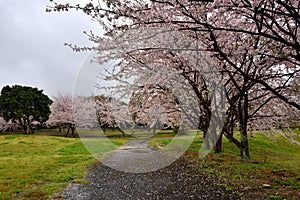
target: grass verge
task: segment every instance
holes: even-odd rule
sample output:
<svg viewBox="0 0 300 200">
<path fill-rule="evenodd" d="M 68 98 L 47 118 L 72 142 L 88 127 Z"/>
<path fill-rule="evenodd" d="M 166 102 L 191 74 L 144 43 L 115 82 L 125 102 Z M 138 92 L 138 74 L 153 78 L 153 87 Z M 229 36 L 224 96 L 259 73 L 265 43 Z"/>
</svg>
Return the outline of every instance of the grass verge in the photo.
<svg viewBox="0 0 300 200">
<path fill-rule="evenodd" d="M 84 146 L 80 138 L 69 138 L 53 136 L 47 136 L 47 133 L 43 132 L 43 136 L 39 135 L 15 135 L 11 134 L 7 135 L 0 135 L 0 142 L 1 146 L 0 153 L 0 199 L 46 199 L 52 194 L 61 191 L 69 183 L 79 183 L 83 181 L 82 179 L 89 169 L 85 168 L 90 164 L 97 161 Z M 103 144 L 99 153 L 104 156 L 109 149 L 104 146 L 107 144 Z M 114 144 L 120 146 L 127 140 L 121 139 L 114 139 Z"/>
<path fill-rule="evenodd" d="M 199 134 L 193 142 L 184 156 L 189 158 L 194 168 L 205 171 L 210 174 L 216 174 L 224 180 L 221 186 L 229 190 L 238 190 L 245 199 L 300 199 L 300 146 L 291 143 L 281 136 L 277 135 L 272 139 L 268 138 L 264 135 L 260 133 L 256 133 L 253 137 L 249 138 L 249 144 L 251 160 L 248 162 L 242 162 L 239 156 L 239 152 L 236 146 L 224 138 L 223 141 L 223 152 L 218 154 L 211 152 L 205 157 L 203 159 L 199 159 L 199 150 L 203 142 Z M 150 144 L 157 147 L 162 147 L 166 145 L 170 142 L 167 138 L 162 138 L 160 139 L 152 140 Z"/>
</svg>

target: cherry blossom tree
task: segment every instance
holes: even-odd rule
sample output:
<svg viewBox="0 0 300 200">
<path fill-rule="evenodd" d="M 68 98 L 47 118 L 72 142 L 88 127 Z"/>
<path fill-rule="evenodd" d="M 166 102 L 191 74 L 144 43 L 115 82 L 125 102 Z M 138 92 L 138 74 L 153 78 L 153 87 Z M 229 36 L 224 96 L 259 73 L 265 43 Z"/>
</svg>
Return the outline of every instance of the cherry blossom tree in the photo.
<svg viewBox="0 0 300 200">
<path fill-rule="evenodd" d="M 3 132 L 7 129 L 7 125 L 6 127 L 7 122 L 1 117 L 0 118 L 0 131 Z"/>
<path fill-rule="evenodd" d="M 250 112 L 249 128 L 251 131 L 255 131 L 259 130 L 264 132 L 268 136 L 272 138 L 274 134 L 278 133 L 282 135 L 286 138 L 292 143 L 300 144 L 297 140 L 298 140 L 300 136 L 293 131 L 293 128 L 297 128 L 300 123 L 300 117 L 299 119 L 300 114 L 299 110 L 285 103 L 271 95 L 267 95 L 269 96 L 265 96 L 265 99 L 259 99 L 260 103 L 258 102 L 252 106 L 251 105 Z"/>
<path fill-rule="evenodd" d="M 96 105 L 94 97 L 90 96 L 91 97 L 80 96 L 77 96 L 73 97 L 73 114 L 76 127 L 85 128 L 90 128 L 99 127 L 99 124 L 96 113 Z"/>
<path fill-rule="evenodd" d="M 115 120 L 112 114 L 112 106 L 111 99 L 103 95 L 100 95 L 95 97 L 96 107 L 95 105 L 97 118 L 98 119 L 100 127 L 101 127 L 105 134 L 107 128 L 114 127 L 115 123 Z"/>
<path fill-rule="evenodd" d="M 115 112 L 114 112 L 116 107 L 115 104 L 115 102 L 113 102 L 113 99 L 104 95 L 97 95 L 99 96 L 95 96 L 95 102 L 96 116 L 100 126 L 104 133 L 105 135 L 106 130 L 109 128 L 115 129 L 119 130 L 125 137 L 125 133 L 120 127 L 117 123 L 117 116 Z M 116 106 L 119 107 L 121 106 Z"/>
<path fill-rule="evenodd" d="M 276 61 L 279 63 L 284 63 L 286 67 L 290 69 L 284 76 L 292 78 L 299 72 L 299 40 L 299 31 L 298 27 L 299 21 L 299 2 L 295 0 L 289 0 L 284 2 L 267 0 L 269 1 L 256 0 L 250 1 L 222 1 L 218 0 L 211 3 L 205 3 L 197 1 L 177 1 L 173 0 L 165 1 L 158 1 L 154 0 L 148 1 L 129 2 L 121 0 L 106 0 L 104 4 L 95 5 L 91 2 L 83 6 L 72 6 L 68 4 L 55 4 L 54 8 L 48 7 L 47 11 L 55 10 L 60 11 L 72 8 L 81 9 L 87 14 L 98 20 L 108 33 L 129 27 L 140 26 L 153 26 L 153 24 L 161 24 L 179 30 L 197 32 L 208 39 L 205 42 L 208 49 L 220 56 L 222 61 L 227 61 L 229 65 L 244 76 L 248 76 L 227 58 L 230 53 L 248 51 L 250 55 L 258 55 L 266 57 L 265 62 Z M 300 107 L 297 103 L 265 81 L 253 77 L 249 79 L 254 81 L 273 93 L 278 97 L 286 102 L 299 109 Z M 247 38 L 253 43 L 256 48 L 247 46 L 245 42 Z M 232 37 L 236 42 L 227 39 Z"/>
<path fill-rule="evenodd" d="M 203 76 L 193 70 L 193 64 L 184 62 L 188 56 L 174 51 L 166 51 L 170 37 L 156 37 L 160 42 L 159 46 L 143 45 L 130 43 L 135 36 L 151 36 L 151 34 L 141 34 L 143 29 L 149 31 L 154 27 L 158 27 L 164 30 L 175 30 L 182 33 L 182 38 L 188 38 L 196 41 L 197 45 L 209 54 L 223 77 L 223 82 L 225 86 L 229 107 L 223 133 L 240 148 L 241 156 L 246 160 L 250 158 L 249 154 L 247 134 L 248 128 L 248 122 L 259 124 L 266 119 L 257 115 L 266 116 L 272 109 L 276 112 L 280 112 L 280 108 L 275 106 L 279 98 L 282 105 L 297 112 L 300 108 L 299 103 L 299 90 L 295 89 L 299 84 L 299 63 L 300 59 L 299 52 L 299 2 L 295 0 L 280 1 L 264 0 L 240 1 L 236 0 L 226 1 L 216 0 L 210 3 L 184 0 L 144 1 L 110 0 L 104 0 L 102 4 L 89 3 L 84 6 L 65 4 L 56 4 L 46 10 L 61 11 L 72 8 L 80 9 L 98 21 L 106 32 L 106 36 L 102 37 L 95 36 L 92 32 L 87 36 L 99 46 L 92 48 L 81 48 L 70 45 L 76 51 L 94 49 L 101 52 L 106 51 L 98 61 L 103 62 L 114 59 L 122 59 L 121 63 L 117 66 L 121 71 L 109 77 L 115 80 L 122 74 L 135 74 L 138 70 L 127 70 L 133 67 L 137 68 L 137 64 L 153 63 L 153 60 L 169 60 L 168 66 L 181 70 L 189 84 L 193 85 L 201 106 L 199 107 L 205 114 L 201 122 L 205 123 L 199 126 L 205 132 L 209 123 L 204 121 L 216 118 L 211 111 L 211 99 L 202 94 L 206 91 L 202 81 L 201 88 L 195 78 Z M 241 138 L 239 143 L 233 136 L 233 126 L 238 122 Z M 125 41 L 130 44 L 124 45 L 124 36 L 120 42 L 114 36 L 119 36 L 127 30 L 127 35 Z M 280 114 L 274 114 L 267 119 L 275 119 Z"/>
<path fill-rule="evenodd" d="M 72 105 L 73 107 L 72 100 L 72 96 L 69 94 L 63 94 L 59 93 L 56 97 L 53 97 L 53 102 L 50 107 L 51 113 L 47 122 L 47 124 L 51 126 L 56 126 L 60 128 L 58 129 L 63 129 L 65 133 L 65 129 L 67 129 L 66 136 L 68 135 L 71 130 L 72 135 L 74 135 L 75 129 L 75 123 L 73 115 L 73 110 Z"/>
<path fill-rule="evenodd" d="M 180 123 L 182 116 L 178 113 L 182 112 L 187 120 L 183 121 L 196 129 L 199 128 L 205 132 L 209 131 L 210 123 L 210 119 L 206 119 L 204 111 L 210 110 L 210 102 L 212 98 L 208 98 L 207 86 L 208 82 L 204 84 L 204 74 L 202 77 L 196 67 L 188 64 L 187 59 L 175 55 L 175 52 L 165 52 L 158 49 L 152 52 L 147 51 L 143 53 L 131 51 L 129 59 L 119 63 L 113 68 L 114 73 L 104 75 L 104 79 L 117 81 L 119 83 L 114 87 L 110 86 L 106 89 L 113 89 L 116 94 L 127 97 L 127 99 L 132 99 L 129 103 L 130 109 L 134 117 L 134 121 L 138 124 L 154 127 L 158 124 L 162 124 L 166 122 L 173 126 Z M 143 33 L 139 32 L 138 35 L 130 34 L 125 35 L 126 39 L 133 37 L 141 37 L 139 45 L 148 45 L 143 42 L 158 44 L 151 39 L 151 34 L 157 34 L 158 32 L 146 30 Z M 209 64 L 204 62 L 208 61 L 204 58 L 198 61 L 202 63 L 202 69 L 206 70 L 205 74 L 209 74 Z M 124 56 L 112 45 L 109 56 Z M 110 43 L 119 42 L 121 38 L 113 38 Z M 134 50 L 134 46 L 131 42 L 130 46 L 124 48 Z M 163 45 L 170 46 L 174 43 L 169 41 Z M 169 37 L 172 33 L 159 30 L 165 33 Z M 174 40 L 179 41 L 175 33 Z M 183 52 L 183 54 L 192 55 L 191 53 Z M 194 91 L 197 95 L 190 94 Z M 129 80 L 135 80 L 132 84 Z M 147 40 L 142 42 L 142 38 Z M 202 109 L 203 113 L 198 110 Z M 158 55 L 155 57 L 150 55 Z M 106 55 L 102 57 L 106 59 Z M 200 121 L 200 113 L 202 118 Z M 217 119 L 214 114 L 214 119 Z M 193 111 L 192 113 L 186 111 Z"/>
<path fill-rule="evenodd" d="M 163 88 L 154 87 L 150 88 L 147 88 L 147 92 L 144 92 L 144 88 L 134 91 L 129 103 L 129 109 L 133 119 L 134 123 L 138 124 L 138 125 L 147 127 L 149 131 L 152 129 L 154 134 L 156 134 L 156 129 L 173 128 L 180 126 L 181 118 L 180 107 L 176 101 L 176 98 L 173 97 L 170 92 L 167 91 Z"/>
<path fill-rule="evenodd" d="M 73 110 L 74 120 L 77 127 L 82 128 L 101 128 L 105 135 L 105 133 L 108 128 L 117 129 L 125 136 L 125 132 L 119 127 L 122 126 L 130 124 L 125 120 L 124 113 L 127 113 L 122 103 L 114 100 L 110 97 L 103 95 L 97 95 L 95 96 L 86 97 L 84 96 L 75 96 L 73 100 Z"/>
<path fill-rule="evenodd" d="M 0 133 L 7 131 L 13 131 L 19 128 L 21 128 L 21 127 L 17 125 L 18 124 L 12 122 L 11 120 L 8 122 L 5 121 L 4 118 L 3 119 L 0 115 Z"/>
</svg>

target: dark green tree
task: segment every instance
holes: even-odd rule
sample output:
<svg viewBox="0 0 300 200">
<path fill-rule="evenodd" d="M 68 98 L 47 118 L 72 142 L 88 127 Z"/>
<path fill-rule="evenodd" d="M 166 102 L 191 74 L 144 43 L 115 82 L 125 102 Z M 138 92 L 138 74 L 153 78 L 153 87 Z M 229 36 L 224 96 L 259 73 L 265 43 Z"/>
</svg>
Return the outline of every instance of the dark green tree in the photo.
<svg viewBox="0 0 300 200">
<path fill-rule="evenodd" d="M 32 128 L 34 122 L 42 123 L 48 120 L 51 111 L 49 107 L 51 105 L 52 101 L 47 95 L 43 94 L 43 90 L 39 90 L 35 88 L 25 86 L 15 85 L 11 87 L 7 86 L 3 87 L 1 92 L 0 99 L 0 115 L 7 121 L 12 120 L 12 122 L 19 124 L 23 129 L 25 134 L 33 133 Z"/>
</svg>

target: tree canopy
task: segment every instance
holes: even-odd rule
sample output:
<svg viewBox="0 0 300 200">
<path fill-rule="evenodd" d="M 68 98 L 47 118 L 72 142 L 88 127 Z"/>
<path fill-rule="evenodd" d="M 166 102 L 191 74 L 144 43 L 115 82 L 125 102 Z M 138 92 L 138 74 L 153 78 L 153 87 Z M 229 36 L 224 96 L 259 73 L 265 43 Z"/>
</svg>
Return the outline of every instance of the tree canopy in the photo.
<svg viewBox="0 0 300 200">
<path fill-rule="evenodd" d="M 43 90 L 38 90 L 38 88 L 34 88 L 26 86 L 15 85 L 11 87 L 7 86 L 3 87 L 1 92 L 0 99 L 0 115 L 7 121 L 11 120 L 12 122 L 20 125 L 24 131 L 25 134 L 32 133 L 32 126 L 36 123 L 42 123 L 48 120 L 51 111 L 49 107 L 51 105 L 52 101 L 47 95 L 43 94 Z"/>
<path fill-rule="evenodd" d="M 71 129 L 72 135 L 74 135 L 75 127 L 75 123 L 73 115 L 72 102 L 72 96 L 69 94 L 63 94 L 59 93 L 58 96 L 53 97 L 53 102 L 50 107 L 51 113 L 49 117 L 49 119 L 46 123 L 51 126 L 58 126 L 59 128 L 64 130 L 67 129 L 67 131 L 66 136 L 67 136 Z"/>
<path fill-rule="evenodd" d="M 90 40 L 95 42 L 96 47 L 85 47 L 81 48 L 75 45 L 67 44 L 76 51 L 87 50 L 95 50 L 99 52 L 97 59 L 100 64 L 114 60 L 120 61 L 103 78 L 107 80 L 119 81 L 119 85 L 113 89 L 117 92 L 128 93 L 128 88 L 143 90 L 143 95 L 152 95 L 150 100 L 161 91 L 167 91 L 161 83 L 169 77 L 155 71 L 155 66 L 161 66 L 159 72 L 175 70 L 179 77 L 183 78 L 196 94 L 199 105 L 201 123 L 198 128 L 206 132 L 211 122 L 217 121 L 218 117 L 215 111 L 225 107 L 212 106 L 214 102 L 213 95 L 218 87 L 207 87 L 207 85 L 218 85 L 219 81 L 214 81 L 215 77 L 222 80 L 226 93 L 227 110 L 224 126 L 218 128 L 227 138 L 238 146 L 242 156 L 246 161 L 250 158 L 248 146 L 247 132 L 251 129 L 268 129 L 272 127 L 288 127 L 290 120 L 298 120 L 300 110 L 299 95 L 300 54 L 299 49 L 300 39 L 299 1 L 295 0 L 278 1 L 266 0 L 253 0 L 249 1 L 233 0 L 216 0 L 210 3 L 200 1 L 178 0 L 130 0 L 103 0 L 99 3 L 91 1 L 83 5 L 60 4 L 55 2 L 46 11 L 67 11 L 71 9 L 80 10 L 100 23 L 105 32 L 105 36 L 97 36 L 92 32 L 87 34 Z M 240 142 L 233 137 L 234 126 L 238 126 L 240 133 Z M 205 70 L 216 71 L 217 76 L 206 77 Z M 128 81 L 122 77 L 135 79 L 135 83 L 128 86 Z M 181 86 L 172 85 L 175 91 L 183 91 Z M 152 80 L 148 79 L 149 73 L 144 72 L 149 69 L 153 70 L 151 74 Z M 289 135 L 290 141 L 296 141 Z M 203 66 L 208 66 L 206 70 Z"/>
</svg>

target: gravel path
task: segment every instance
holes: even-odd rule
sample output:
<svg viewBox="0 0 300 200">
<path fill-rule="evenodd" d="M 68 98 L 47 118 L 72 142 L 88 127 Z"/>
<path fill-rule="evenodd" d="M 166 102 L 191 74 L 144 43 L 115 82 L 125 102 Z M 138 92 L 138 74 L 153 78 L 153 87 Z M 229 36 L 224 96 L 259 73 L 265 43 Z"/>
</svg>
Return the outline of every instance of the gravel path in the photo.
<svg viewBox="0 0 300 200">
<path fill-rule="evenodd" d="M 90 180 L 88 184 L 76 184 L 71 185 L 60 195 L 56 198 L 80 200 L 101 199 L 115 200 L 156 199 L 180 199 L 240 199 L 240 197 L 233 191 L 228 191 L 223 187 L 217 185 L 217 177 L 209 176 L 204 172 L 194 168 L 190 164 L 188 160 L 181 158 L 167 167 L 155 171 L 144 173 L 133 173 L 124 171 L 120 171 L 109 167 L 100 162 L 93 165 L 90 171 L 84 179 Z M 130 171 L 130 167 L 137 167 L 129 163 L 135 163 L 134 159 L 146 161 L 153 160 L 154 150 L 147 146 L 147 142 L 138 140 L 129 142 L 111 154 L 104 162 L 105 163 L 116 168 L 124 164 L 124 167 Z M 148 167 L 142 165 L 140 161 L 138 167 L 134 169 L 135 172 Z M 125 161 L 130 159 L 130 162 Z"/>
</svg>

